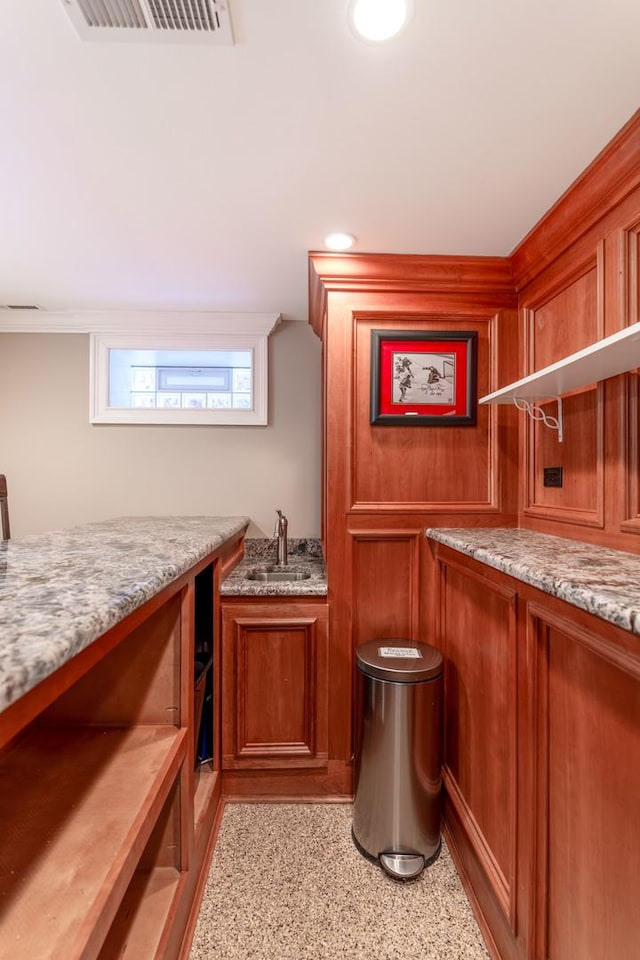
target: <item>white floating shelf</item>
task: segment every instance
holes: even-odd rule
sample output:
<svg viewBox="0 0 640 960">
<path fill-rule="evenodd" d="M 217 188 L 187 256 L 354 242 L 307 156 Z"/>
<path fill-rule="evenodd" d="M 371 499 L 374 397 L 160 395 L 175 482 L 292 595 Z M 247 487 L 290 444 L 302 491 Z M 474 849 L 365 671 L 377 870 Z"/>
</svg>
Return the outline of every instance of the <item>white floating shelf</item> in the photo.
<svg viewBox="0 0 640 960">
<path fill-rule="evenodd" d="M 510 404 L 516 399 L 537 400 L 551 399 L 631 370 L 640 367 L 640 321 L 561 360 L 479 399 L 480 404 Z"/>
</svg>

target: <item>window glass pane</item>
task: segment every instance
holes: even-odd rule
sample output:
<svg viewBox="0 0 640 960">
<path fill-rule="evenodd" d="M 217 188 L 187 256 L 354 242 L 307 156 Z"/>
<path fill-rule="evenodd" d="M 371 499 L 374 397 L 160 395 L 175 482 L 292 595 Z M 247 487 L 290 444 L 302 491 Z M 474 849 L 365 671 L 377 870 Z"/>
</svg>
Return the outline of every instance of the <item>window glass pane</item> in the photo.
<svg viewBox="0 0 640 960">
<path fill-rule="evenodd" d="M 127 409 L 145 407 L 163 409 L 253 409 L 253 350 L 169 350 L 109 348 L 109 363 L 108 407 Z"/>
<path fill-rule="evenodd" d="M 159 389 L 178 389 L 182 391 L 187 391 L 191 390 L 200 391 L 204 389 L 211 390 L 228 391 L 230 387 L 232 368 L 218 367 L 158 367 L 158 383 Z"/>
<path fill-rule="evenodd" d="M 152 393 L 137 393 L 131 392 L 131 406 L 137 408 L 147 408 L 155 406 L 155 395 Z"/>
<path fill-rule="evenodd" d="M 234 392 L 250 392 L 251 390 L 252 371 L 249 369 L 244 369 L 234 368 L 233 373 L 233 386 L 232 388 Z"/>
<path fill-rule="evenodd" d="M 155 391 L 156 387 L 156 370 L 152 367 L 139 367 L 132 367 L 132 390 L 139 391 Z"/>
<path fill-rule="evenodd" d="M 191 393 L 187 392 L 182 394 L 182 408 L 196 408 L 201 409 L 206 407 L 207 403 L 207 398 L 205 393 Z"/>
<path fill-rule="evenodd" d="M 232 405 L 230 393 L 219 393 L 215 394 L 207 394 L 207 404 L 208 408 L 217 409 L 231 409 Z"/>
<path fill-rule="evenodd" d="M 157 396 L 156 405 L 159 408 L 181 408 L 181 393 L 162 392 L 158 392 Z"/>
</svg>

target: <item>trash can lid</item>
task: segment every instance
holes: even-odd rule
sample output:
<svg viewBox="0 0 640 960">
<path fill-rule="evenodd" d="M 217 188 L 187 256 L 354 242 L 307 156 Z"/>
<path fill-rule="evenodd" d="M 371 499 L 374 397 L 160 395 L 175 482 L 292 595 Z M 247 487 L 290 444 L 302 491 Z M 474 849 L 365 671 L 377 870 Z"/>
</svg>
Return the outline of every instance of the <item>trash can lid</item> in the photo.
<svg viewBox="0 0 640 960">
<path fill-rule="evenodd" d="M 414 683 L 434 679 L 441 674 L 443 665 L 442 655 L 435 647 L 421 643 L 415 643 L 405 639 L 386 638 L 369 641 L 356 649 L 356 661 L 358 669 L 367 676 L 389 681 Z"/>
</svg>

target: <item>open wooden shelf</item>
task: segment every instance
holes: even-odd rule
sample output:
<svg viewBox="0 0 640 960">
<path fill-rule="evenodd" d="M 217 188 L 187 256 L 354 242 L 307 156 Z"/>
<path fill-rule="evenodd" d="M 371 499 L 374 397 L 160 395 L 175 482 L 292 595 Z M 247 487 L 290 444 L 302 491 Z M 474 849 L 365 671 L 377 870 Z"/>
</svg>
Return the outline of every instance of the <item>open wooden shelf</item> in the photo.
<svg viewBox="0 0 640 960">
<path fill-rule="evenodd" d="M 220 729 L 218 602 L 220 552 L 240 550 L 241 533 L 206 556 L 99 637 L 88 661 L 84 653 L 62 664 L 63 678 L 56 672 L 34 688 L 28 711 L 18 712 L 0 744 L 0 960 L 175 960 L 184 955 L 194 898 L 198 897 L 221 795 L 220 750 L 213 742 Z M 195 769 L 201 708 L 210 721 L 212 761 Z M 201 688 L 194 688 L 195 656 L 203 673 Z"/>
<path fill-rule="evenodd" d="M 170 725 L 126 727 L 33 727 L 0 764 L 3 788 L 0 792 L 0 863 L 3 919 L 0 958 L 33 957 L 72 960 L 97 956 L 169 793 L 175 785 L 187 753 L 187 731 Z"/>
<path fill-rule="evenodd" d="M 567 357 L 479 399 L 480 404 L 511 404 L 515 399 L 536 400 L 548 400 L 640 367 L 640 321 Z"/>
<path fill-rule="evenodd" d="M 134 876 L 97 960 L 153 960 L 162 955 L 161 950 L 166 937 L 173 906 L 177 898 L 182 874 L 174 868 L 165 867 L 146 871 L 137 871 Z"/>
</svg>

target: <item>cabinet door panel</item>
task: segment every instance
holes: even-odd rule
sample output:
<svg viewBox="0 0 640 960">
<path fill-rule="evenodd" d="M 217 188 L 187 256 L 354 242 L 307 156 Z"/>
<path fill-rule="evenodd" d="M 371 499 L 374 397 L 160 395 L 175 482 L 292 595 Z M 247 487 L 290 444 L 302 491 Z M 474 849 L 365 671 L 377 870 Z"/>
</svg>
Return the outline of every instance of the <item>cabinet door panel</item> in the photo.
<svg viewBox="0 0 640 960">
<path fill-rule="evenodd" d="M 280 600 L 272 605 L 226 605 L 223 609 L 223 768 L 227 770 L 285 768 L 327 764 L 327 690 L 328 623 L 326 606 L 294 604 L 290 606 Z"/>
<path fill-rule="evenodd" d="M 568 957 L 633 959 L 637 954 L 637 892 L 640 885 L 640 846 L 638 842 L 637 812 L 640 784 L 640 666 L 629 672 L 607 659 L 607 645 L 594 635 L 557 622 L 545 623 L 547 615 L 537 619 L 539 669 L 537 714 L 538 730 L 538 818 L 541 825 L 538 853 L 538 888 L 544 891 L 545 910 L 538 922 L 539 953 L 552 960 L 563 960 Z"/>
<path fill-rule="evenodd" d="M 238 703 L 237 753 L 241 756 L 257 752 L 294 752 L 309 755 L 313 752 L 313 731 L 312 726 L 314 690 L 311 676 L 313 663 L 313 640 L 308 624 L 296 624 L 286 629 L 281 626 L 269 628 L 264 624 L 241 623 L 236 652 L 236 667 L 240 694 Z"/>
<path fill-rule="evenodd" d="M 443 572 L 442 637 L 445 660 L 445 760 L 444 777 L 448 796 L 483 868 L 500 907 L 510 922 L 515 923 L 515 863 L 516 695 L 516 645 L 515 592 L 448 563 Z"/>
</svg>

